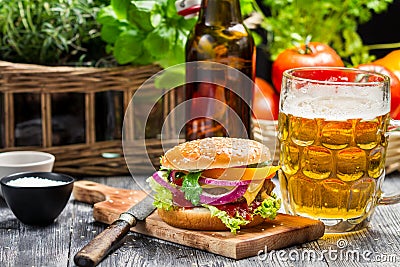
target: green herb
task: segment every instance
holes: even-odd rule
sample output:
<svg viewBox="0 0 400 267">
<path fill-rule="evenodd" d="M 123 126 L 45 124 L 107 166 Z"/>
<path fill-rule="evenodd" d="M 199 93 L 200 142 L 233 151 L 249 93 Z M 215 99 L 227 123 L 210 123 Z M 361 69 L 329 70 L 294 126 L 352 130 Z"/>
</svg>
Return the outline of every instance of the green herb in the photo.
<svg viewBox="0 0 400 267">
<path fill-rule="evenodd" d="M 102 9 L 98 17 L 98 22 L 102 24 L 101 33 L 102 39 L 108 43 L 107 48 L 107 53 L 112 53 L 119 64 L 126 64 L 143 65 L 153 63 L 158 63 L 164 68 L 185 62 L 185 47 L 188 35 L 195 25 L 197 18 L 193 18 L 188 20 L 178 14 L 175 5 L 175 0 L 159 0 L 155 1 L 141 0 L 112 0 L 110 5 Z M 241 0 L 242 10 L 244 14 L 249 14 L 254 11 L 254 0 Z"/>
<path fill-rule="evenodd" d="M 394 0 L 326 0 L 322 1 L 306 0 L 262 0 L 263 4 L 270 9 L 271 15 L 266 17 L 262 25 L 268 31 L 269 35 L 268 49 L 271 55 L 271 59 L 275 60 L 278 54 L 285 49 L 291 47 L 297 43 L 304 43 L 307 36 L 311 36 L 313 41 L 323 42 L 333 47 L 341 57 L 346 61 L 347 65 L 355 65 L 373 60 L 369 53 L 367 46 L 364 46 L 361 38 L 357 32 L 357 26 L 370 20 L 373 13 L 383 13 Z"/>
<path fill-rule="evenodd" d="M 152 189 L 155 193 L 154 198 L 153 205 L 158 208 L 166 210 L 170 210 L 173 206 L 173 196 L 171 192 L 166 188 L 157 183 L 152 177 L 150 177 L 145 181 L 147 181 Z M 166 182 L 168 174 L 169 173 L 165 172 L 162 177 Z"/>
<path fill-rule="evenodd" d="M 253 213 L 259 215 L 264 218 L 273 219 L 276 217 L 277 213 L 281 206 L 281 200 L 277 198 L 277 194 L 271 193 L 271 197 L 264 200 L 259 207 L 256 208 Z"/>
<path fill-rule="evenodd" d="M 201 176 L 201 172 L 190 172 L 185 176 L 183 178 L 182 186 L 181 191 L 185 192 L 185 198 L 190 201 L 195 206 L 199 205 L 200 199 L 200 194 L 202 193 L 202 189 L 198 182 L 199 177 Z"/>
<path fill-rule="evenodd" d="M 244 18 L 250 15 L 254 12 L 255 12 L 260 9 L 259 8 L 256 1 L 252 0 L 240 0 L 240 4 L 241 10 L 242 15 Z"/>
<path fill-rule="evenodd" d="M 183 179 L 182 184 L 181 190 L 185 195 L 185 199 L 189 200 L 195 206 L 199 204 L 200 200 L 200 194 L 202 193 L 202 189 L 199 184 L 198 180 L 201 175 L 201 172 L 190 172 L 186 174 L 182 172 L 178 172 L 176 178 Z M 171 192 L 166 188 L 157 183 L 151 176 L 146 180 L 152 189 L 155 193 L 153 205 L 159 208 L 167 210 L 171 209 L 173 205 L 173 196 Z M 167 169 L 162 171 L 162 179 L 163 179 L 173 186 L 177 186 L 168 181 L 168 177 L 171 170 Z"/>
<path fill-rule="evenodd" d="M 111 52 L 119 64 L 128 64 L 143 65 L 153 63 L 157 63 L 164 67 L 171 66 L 185 61 L 184 48 L 189 31 L 193 28 L 196 19 L 185 20 L 182 16 L 178 15 L 175 6 L 175 0 L 141 1 L 112 0 L 110 5 L 102 9 L 98 17 L 98 22 L 102 24 L 101 37 L 108 43 L 107 52 Z"/>
<path fill-rule="evenodd" d="M 0 2 L 0 59 L 13 62 L 17 62 L 32 63 L 50 65 L 63 65 L 71 62 L 81 64 L 80 62 L 91 60 L 98 60 L 106 54 L 100 51 L 104 50 L 105 45 L 100 38 L 100 26 L 95 19 L 98 11 L 106 4 L 107 0 L 37 0 L 33 1 L 29 0 L 4 0 Z"/>
</svg>

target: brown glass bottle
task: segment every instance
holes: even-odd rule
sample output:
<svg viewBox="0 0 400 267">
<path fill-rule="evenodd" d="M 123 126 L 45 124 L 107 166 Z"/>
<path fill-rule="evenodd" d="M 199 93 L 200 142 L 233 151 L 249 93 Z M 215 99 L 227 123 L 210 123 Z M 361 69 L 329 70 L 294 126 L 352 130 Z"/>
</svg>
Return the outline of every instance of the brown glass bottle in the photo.
<svg viewBox="0 0 400 267">
<path fill-rule="evenodd" d="M 240 8 L 239 0 L 203 0 L 198 21 L 190 35 L 186 47 L 186 62 L 188 62 L 186 70 L 186 100 L 190 100 L 187 105 L 186 140 L 215 136 L 224 136 L 250 138 L 251 101 L 253 90 L 253 83 L 255 76 L 255 46 L 251 35 L 243 23 Z M 213 62 L 225 64 L 223 66 L 202 64 L 198 65 L 192 62 Z M 236 71 L 229 70 L 226 66 L 239 70 L 242 74 L 238 75 Z"/>
</svg>

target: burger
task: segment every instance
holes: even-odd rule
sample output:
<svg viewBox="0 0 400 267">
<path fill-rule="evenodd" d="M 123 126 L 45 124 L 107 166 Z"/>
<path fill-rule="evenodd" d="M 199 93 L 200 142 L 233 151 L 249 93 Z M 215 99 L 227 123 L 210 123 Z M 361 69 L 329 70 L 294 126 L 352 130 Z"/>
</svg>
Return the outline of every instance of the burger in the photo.
<svg viewBox="0 0 400 267">
<path fill-rule="evenodd" d="M 272 191 L 275 186 L 271 180 L 280 167 L 271 165 L 271 160 L 269 149 L 259 142 L 248 139 L 221 137 L 212 137 L 185 142 L 178 145 L 167 151 L 161 158 L 161 168 L 147 180 L 153 191 L 155 191 L 153 204 L 156 208 L 161 219 L 170 225 L 180 228 L 199 230 L 229 230 L 234 233 L 241 228 L 249 228 L 260 224 L 266 219 L 274 219 L 280 207 L 280 200 Z"/>
</svg>

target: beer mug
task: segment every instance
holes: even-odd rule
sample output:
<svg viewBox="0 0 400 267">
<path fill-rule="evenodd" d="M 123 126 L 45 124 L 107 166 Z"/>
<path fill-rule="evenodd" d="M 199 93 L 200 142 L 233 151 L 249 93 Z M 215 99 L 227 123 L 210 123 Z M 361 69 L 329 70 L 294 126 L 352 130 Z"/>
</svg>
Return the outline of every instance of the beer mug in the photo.
<svg viewBox="0 0 400 267">
<path fill-rule="evenodd" d="M 375 207 L 381 203 L 385 204 L 399 202 L 399 196 L 383 197 L 381 189 L 385 174 L 385 161 L 390 124 L 390 80 L 386 75 L 356 69 L 321 67 L 291 69 L 283 73 L 278 126 L 278 136 L 280 148 L 280 165 L 279 178 L 284 206 L 287 213 L 318 219 L 324 222 L 327 232 L 347 232 L 361 229 L 367 226 Z"/>
</svg>

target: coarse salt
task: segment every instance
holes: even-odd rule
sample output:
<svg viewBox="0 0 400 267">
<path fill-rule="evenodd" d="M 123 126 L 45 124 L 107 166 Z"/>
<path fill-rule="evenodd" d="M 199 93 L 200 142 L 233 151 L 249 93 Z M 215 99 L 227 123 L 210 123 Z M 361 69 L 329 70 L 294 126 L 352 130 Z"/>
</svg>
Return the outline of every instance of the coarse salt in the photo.
<svg viewBox="0 0 400 267">
<path fill-rule="evenodd" d="M 44 187 L 60 185 L 66 184 L 66 182 L 62 181 L 51 180 L 49 179 L 37 177 L 22 177 L 24 178 L 20 178 L 7 182 L 7 185 L 19 187 Z"/>
</svg>

